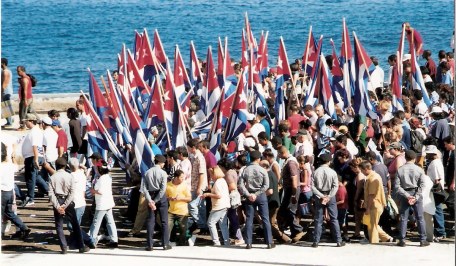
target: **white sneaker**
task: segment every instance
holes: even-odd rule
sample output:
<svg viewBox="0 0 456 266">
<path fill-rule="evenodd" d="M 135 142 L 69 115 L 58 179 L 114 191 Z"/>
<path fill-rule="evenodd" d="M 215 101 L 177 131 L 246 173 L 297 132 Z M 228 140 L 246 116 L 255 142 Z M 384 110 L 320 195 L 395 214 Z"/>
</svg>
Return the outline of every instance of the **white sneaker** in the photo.
<svg viewBox="0 0 456 266">
<path fill-rule="evenodd" d="M 7 222 L 2 223 L 2 234 L 8 233 L 10 231 L 11 227 L 11 221 L 9 220 L 5 221 Z"/>
<path fill-rule="evenodd" d="M 169 242 L 169 245 L 173 247 L 176 247 L 176 242 Z"/>
<path fill-rule="evenodd" d="M 24 205 L 27 207 L 36 205 L 35 204 L 35 202 L 33 201 L 29 201 Z"/>
<path fill-rule="evenodd" d="M 194 235 L 192 235 L 188 240 L 189 247 L 190 246 L 194 246 L 196 240 L 196 236 Z"/>
</svg>

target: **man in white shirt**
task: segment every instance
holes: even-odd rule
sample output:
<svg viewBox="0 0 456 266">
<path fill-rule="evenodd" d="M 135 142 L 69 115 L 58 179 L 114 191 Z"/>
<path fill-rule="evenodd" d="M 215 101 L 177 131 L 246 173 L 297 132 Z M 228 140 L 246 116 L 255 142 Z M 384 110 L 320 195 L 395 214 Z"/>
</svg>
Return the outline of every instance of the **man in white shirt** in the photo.
<svg viewBox="0 0 456 266">
<path fill-rule="evenodd" d="M 55 170 L 55 161 L 57 160 L 58 156 L 57 143 L 58 135 L 52 127 L 51 128 L 52 123 L 52 119 L 48 117 L 44 117 L 42 120 L 42 125 L 44 130 L 43 133 L 43 145 L 46 163 L 47 161 Z M 48 181 L 51 174 L 43 168 L 42 175 L 43 179 Z"/>
<path fill-rule="evenodd" d="M 371 58 L 372 62 L 375 66 L 375 70 L 371 73 L 370 78 L 370 82 L 368 83 L 369 89 L 370 90 L 375 92 L 375 89 L 380 87 L 381 88 L 383 87 L 384 77 L 384 73 L 383 69 L 379 66 L 378 60 L 376 57 L 372 56 Z"/>
<path fill-rule="evenodd" d="M 421 118 L 425 118 L 424 117 L 428 112 L 428 107 L 425 102 L 424 104 L 422 92 L 419 90 L 414 90 L 413 93 L 413 102 L 415 105 L 415 109 L 414 111 L 417 116 Z"/>
<path fill-rule="evenodd" d="M 29 206 L 34 205 L 35 191 L 36 184 L 40 190 L 44 193 L 48 193 L 48 185 L 43 179 L 40 173 L 40 166 L 44 160 L 40 153 L 43 148 L 43 132 L 37 124 L 37 117 L 32 114 L 27 114 L 23 121 L 26 127 L 30 129 L 30 131 L 23 141 L 22 148 L 22 155 L 24 159 L 25 177 L 27 188 L 27 195 L 26 199 L 23 204 L 23 206 Z"/>
</svg>

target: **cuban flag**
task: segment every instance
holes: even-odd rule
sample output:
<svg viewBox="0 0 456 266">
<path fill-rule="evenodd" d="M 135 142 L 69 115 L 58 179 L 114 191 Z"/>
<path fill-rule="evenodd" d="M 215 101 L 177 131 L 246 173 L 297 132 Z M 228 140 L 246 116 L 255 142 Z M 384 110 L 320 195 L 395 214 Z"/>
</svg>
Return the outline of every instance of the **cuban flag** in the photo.
<svg viewBox="0 0 456 266">
<path fill-rule="evenodd" d="M 90 70 L 91 69 L 88 69 L 89 75 L 89 93 L 92 103 L 97 114 L 103 124 L 107 129 L 111 129 L 110 113 L 110 109 L 106 101 L 105 97 L 101 91 L 93 75 Z"/>
<path fill-rule="evenodd" d="M 317 76 L 315 88 L 315 93 L 316 93 L 315 97 L 319 99 L 319 103 L 323 106 L 327 114 L 333 119 L 337 119 L 337 115 L 335 109 L 335 107 L 330 84 L 328 77 L 329 69 L 327 65 L 326 61 L 323 55 L 321 55 L 318 73 Z"/>
<path fill-rule="evenodd" d="M 210 151 L 214 154 L 216 154 L 219 146 L 220 146 L 221 142 L 222 130 L 222 123 L 223 115 L 221 111 L 224 104 L 224 102 L 223 101 L 219 101 L 218 106 L 217 106 L 210 133 L 210 139 L 209 137 L 210 147 Z M 222 89 L 222 95 L 224 95 L 224 89 Z"/>
<path fill-rule="evenodd" d="M 249 54 L 247 51 L 247 46 L 245 42 L 245 32 L 243 28 L 242 32 L 241 43 L 241 66 L 244 71 L 248 66 L 249 64 Z"/>
<path fill-rule="evenodd" d="M 206 71 L 205 80 L 203 87 L 201 98 L 200 106 L 206 117 L 213 113 L 216 108 L 219 100 L 220 102 L 221 94 L 220 88 L 219 86 L 212 56 L 212 51 L 210 45 L 208 48 L 206 64 Z"/>
<path fill-rule="evenodd" d="M 284 100 L 284 89 L 285 91 L 284 84 L 289 80 L 290 80 L 292 75 L 283 39 L 281 36 L 280 38 L 277 67 L 276 88 L 276 99 L 274 109 L 275 107 L 275 121 L 276 129 L 278 128 L 279 122 L 286 119 L 285 105 Z"/>
<path fill-rule="evenodd" d="M 248 122 L 247 119 L 247 100 L 246 95 L 244 89 L 243 75 L 241 75 L 240 80 L 237 87 L 233 105 L 232 109 L 232 113 L 227 123 L 225 131 L 225 143 L 229 143 L 231 141 L 235 140 L 245 129 Z"/>
<path fill-rule="evenodd" d="M 315 94 L 315 89 L 317 74 L 319 68 L 321 51 L 322 51 L 323 35 L 321 35 L 318 44 L 317 48 L 316 53 L 312 54 L 312 58 L 308 60 L 312 62 L 312 67 L 310 70 L 310 85 L 308 90 L 304 99 L 304 106 L 306 105 L 310 105 L 314 106 L 317 100 L 314 96 Z M 309 69 L 309 67 L 306 68 Z"/>
<path fill-rule="evenodd" d="M 116 131 L 120 133 L 122 136 L 124 143 L 132 144 L 132 140 L 127 124 L 126 126 L 126 121 L 125 116 L 121 107 L 118 93 L 114 86 L 114 84 L 109 70 L 107 70 L 108 86 L 107 94 L 107 98 L 109 105 L 111 109 L 112 118 L 114 119 Z"/>
<path fill-rule="evenodd" d="M 163 44 L 162 43 L 157 29 L 155 29 L 154 36 L 154 46 L 153 50 L 155 58 L 156 58 L 158 63 L 160 63 L 160 66 L 157 67 L 162 67 L 163 71 L 167 69 L 167 63 L 168 58 L 166 55 Z"/>
<path fill-rule="evenodd" d="M 145 125 L 145 128 L 149 130 L 152 127 L 156 125 L 164 122 L 164 105 L 163 101 L 161 84 L 162 82 L 160 77 L 157 74 L 154 80 L 153 87 L 145 114 L 143 117 L 143 121 Z"/>
<path fill-rule="evenodd" d="M 402 58 L 404 54 L 405 36 L 405 26 L 403 23 L 402 28 L 401 35 L 397 51 L 396 56 L 397 54 L 397 60 L 398 73 L 399 77 L 402 77 L 403 75 L 403 69 Z M 401 78 L 400 83 L 402 86 L 402 80 Z"/>
<path fill-rule="evenodd" d="M 334 101 L 343 111 L 351 105 L 350 99 L 347 96 L 346 91 L 344 87 L 344 78 L 343 71 L 336 53 L 334 43 L 332 39 L 330 39 L 331 45 L 332 45 L 332 49 L 333 65 L 331 70 L 332 78 L 331 86 L 333 90 L 333 95 Z"/>
<path fill-rule="evenodd" d="M 152 80 L 157 72 L 154 61 L 153 56 L 153 52 L 150 40 L 146 29 L 143 30 L 141 41 L 141 46 L 135 52 L 135 57 L 138 53 L 138 55 L 135 59 L 139 72 L 143 80 L 148 83 L 149 87 L 152 83 Z M 138 46 L 137 42 L 134 46 Z"/>
<path fill-rule="evenodd" d="M 267 44 L 268 36 L 268 32 L 266 32 L 264 36 L 262 32 L 262 35 L 260 41 L 258 56 L 257 61 L 257 69 L 259 70 L 259 74 L 261 81 L 265 81 L 264 80 L 268 75 L 269 68 L 268 59 L 269 58 L 268 53 L 268 48 Z"/>
<path fill-rule="evenodd" d="M 122 45 L 122 48 L 120 54 L 117 55 L 117 65 L 118 75 L 117 86 L 119 90 L 124 91 L 125 89 L 126 69 L 126 50 L 125 45 Z"/>
<path fill-rule="evenodd" d="M 355 32 L 353 32 L 354 37 L 355 51 L 354 55 L 355 73 L 355 90 L 354 97 L 353 106 L 355 113 L 375 119 L 378 117 L 376 112 L 374 110 L 369 98 L 368 91 L 368 83 L 370 75 L 375 69 L 375 67 L 372 62 L 370 58 L 366 52 L 357 38 Z"/>
<path fill-rule="evenodd" d="M 149 143 L 148 142 L 143 130 L 144 127 L 138 115 L 135 113 L 130 105 L 126 105 L 126 115 L 129 121 L 129 130 L 130 130 L 134 146 L 132 148 L 135 152 L 135 156 L 138 163 L 139 168 L 140 172 L 143 176 L 150 168 L 154 166 L 153 160 L 154 158 L 154 154 Z M 125 94 L 122 94 L 122 97 L 125 101 Z"/>
<path fill-rule="evenodd" d="M 201 69 L 200 69 L 195 47 L 194 46 L 193 41 L 191 41 L 190 44 L 190 74 L 189 79 L 190 77 L 190 82 L 192 85 L 195 96 L 197 94 L 198 90 L 202 88 L 202 81 L 203 81 Z"/>
<path fill-rule="evenodd" d="M 391 84 L 390 84 L 392 91 L 392 109 L 394 112 L 397 111 L 402 111 L 404 110 L 403 106 L 402 97 L 402 92 L 401 77 L 399 74 L 399 70 L 397 62 L 393 67 L 392 71 L 391 80 Z"/>
<path fill-rule="evenodd" d="M 304 52 L 302 60 L 302 68 L 305 72 L 307 77 L 311 77 L 312 69 L 313 69 L 315 64 L 319 57 L 319 53 L 317 51 L 317 43 L 313 35 L 312 30 L 312 26 L 310 26 L 308 39 Z"/>
<path fill-rule="evenodd" d="M 139 64 L 138 63 L 140 56 L 140 52 L 142 48 L 143 34 L 140 33 L 135 30 L 134 48 L 134 58 L 137 64 Z"/>
<path fill-rule="evenodd" d="M 135 105 L 139 114 L 143 114 L 147 104 L 151 90 L 149 86 L 142 78 L 140 74 L 137 66 L 130 51 L 127 49 L 128 56 L 127 73 L 129 84 L 133 98 L 133 101 L 135 101 Z"/>
<path fill-rule="evenodd" d="M 248 50 L 253 49 L 257 51 L 258 49 L 257 43 L 255 38 L 254 37 L 251 27 L 248 17 L 247 12 L 245 14 L 245 28 L 247 36 L 248 46 Z"/>
<path fill-rule="evenodd" d="M 83 96 L 84 100 L 85 111 L 87 115 L 87 126 L 86 126 L 88 137 L 88 142 L 92 145 L 97 147 L 102 150 L 110 150 L 113 154 L 119 161 L 123 168 L 125 164 L 125 160 L 123 156 L 118 149 L 115 143 L 112 139 L 90 102 L 83 93 L 81 90 L 81 95 Z"/>
<path fill-rule="evenodd" d="M 340 64 L 343 71 L 343 86 L 346 92 L 347 99 L 351 99 L 354 92 L 355 72 L 355 66 L 353 62 L 353 55 L 348 29 L 345 22 L 345 18 L 343 18 L 342 40 L 340 56 Z"/>
<path fill-rule="evenodd" d="M 221 40 L 220 36 L 218 39 L 217 59 L 217 78 L 220 89 L 224 87 L 224 79 L 225 81 L 224 74 L 224 59 L 225 55 L 224 54 L 224 49 Z"/>
<path fill-rule="evenodd" d="M 224 85 L 223 83 L 224 95 L 224 100 L 223 104 L 221 108 L 222 116 L 222 127 L 225 127 L 226 123 L 231 115 L 232 113 L 232 108 L 234 100 L 238 82 L 238 80 L 235 74 L 234 69 L 231 64 L 231 60 L 230 55 L 228 49 L 228 40 L 229 39 L 225 38 L 224 56 L 223 69 Z"/>
<path fill-rule="evenodd" d="M 420 68 L 416 59 L 414 44 L 413 39 L 412 42 L 410 49 L 411 56 L 411 60 L 412 88 L 416 90 L 421 90 L 423 96 L 423 100 L 425 104 L 429 107 L 432 103 L 431 99 L 430 99 L 427 91 L 425 85 L 423 77 Z"/>
<path fill-rule="evenodd" d="M 193 94 L 193 90 L 191 88 L 187 94 L 186 87 L 190 87 L 190 79 L 186 70 L 178 45 L 177 44 L 175 49 L 174 66 L 174 76 L 175 90 L 176 96 L 179 102 L 184 113 L 188 113 L 190 106 L 190 98 Z"/>
<path fill-rule="evenodd" d="M 169 149 L 173 150 L 180 146 L 186 145 L 186 135 L 183 118 L 181 115 L 180 105 L 175 94 L 175 87 L 172 73 L 169 66 L 169 63 L 167 63 L 167 69 L 165 90 L 164 99 L 164 113 L 165 127 L 168 133 L 169 139 L 168 138 Z"/>
</svg>

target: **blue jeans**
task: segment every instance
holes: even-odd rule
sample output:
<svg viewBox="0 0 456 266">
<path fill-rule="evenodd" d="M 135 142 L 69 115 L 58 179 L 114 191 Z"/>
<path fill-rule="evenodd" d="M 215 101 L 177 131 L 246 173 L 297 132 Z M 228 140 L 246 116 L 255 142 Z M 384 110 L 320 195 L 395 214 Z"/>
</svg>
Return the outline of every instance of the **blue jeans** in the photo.
<svg viewBox="0 0 456 266">
<path fill-rule="evenodd" d="M 81 224 L 82 218 L 85 212 L 85 207 L 87 206 L 81 206 L 83 207 L 75 208 L 76 218 L 79 225 Z M 91 237 L 81 228 L 81 233 L 83 238 L 83 242 L 88 245 L 94 243 Z M 68 220 L 67 223 L 67 227 L 70 232 L 71 230 L 70 239 L 72 240 L 74 239 L 74 235 L 72 226 L 70 222 Z"/>
<path fill-rule="evenodd" d="M 50 176 L 50 174 L 43 166 L 40 172 L 41 176 L 45 182 L 49 182 L 51 174 Z M 56 169 L 55 165 L 55 161 L 51 162 L 48 162 L 54 170 Z"/>
<path fill-rule="evenodd" d="M 191 192 L 192 197 L 192 201 L 188 204 L 189 214 L 190 216 L 188 220 L 188 228 L 189 228 L 195 223 L 197 224 L 198 228 L 202 229 L 206 229 L 207 228 L 206 209 L 206 201 L 198 196 L 196 192 Z"/>
<path fill-rule="evenodd" d="M 116 227 L 113 215 L 112 209 L 108 209 L 110 210 L 96 210 L 95 212 L 93 221 L 91 226 L 90 227 L 90 236 L 93 242 L 93 243 L 97 243 L 97 239 L 96 238 L 102 222 L 104 217 L 106 217 L 107 225 L 109 234 L 111 238 L 111 242 L 118 242 L 117 230 Z"/>
<path fill-rule="evenodd" d="M 20 218 L 16 215 L 12 209 L 13 201 L 14 201 L 13 196 L 13 191 L 3 191 L 2 189 L 1 194 L 1 216 L 8 219 L 9 220 L 15 225 L 23 231 L 27 230 L 28 228 L 27 227 Z"/>
<path fill-rule="evenodd" d="M 314 196 L 315 201 L 314 232 L 314 238 L 313 243 L 319 243 L 321 236 L 322 232 L 322 228 L 323 218 L 325 208 L 327 208 L 329 213 L 330 219 L 331 230 L 333 237 L 338 243 L 342 241 L 339 224 L 337 219 L 338 213 L 336 201 L 335 197 L 330 198 L 330 201 L 325 205 L 322 204 L 320 198 Z"/>
<path fill-rule="evenodd" d="M 403 242 L 406 236 L 408 219 L 409 215 L 409 211 L 411 207 L 414 213 L 417 224 L 418 230 L 420 237 L 420 241 L 426 241 L 426 236 L 425 225 L 423 213 L 423 206 L 422 197 L 413 205 L 409 205 L 407 198 L 400 197 L 400 205 L 399 209 L 400 217 L 400 231 L 399 240 Z"/>
<path fill-rule="evenodd" d="M 220 243 L 218 235 L 216 225 L 218 221 L 218 225 L 219 224 L 224 242 L 224 245 L 227 246 L 230 244 L 229 239 L 228 225 L 227 212 L 227 208 L 219 210 L 213 211 L 211 211 L 207 222 L 213 243 L 217 245 L 220 245 Z"/>
<path fill-rule="evenodd" d="M 58 209 L 53 208 L 55 221 L 56 229 L 60 244 L 61 249 L 67 248 L 67 242 L 64 233 L 63 228 L 64 218 L 68 218 L 72 225 L 73 231 L 75 238 L 75 244 L 77 248 L 83 248 L 84 246 L 83 239 L 80 226 L 79 225 L 76 218 L 76 214 L 74 208 L 74 204 L 72 201 L 65 210 L 65 216 L 61 215 L 57 210 Z M 59 203 L 63 205 L 64 199 L 59 199 Z"/>
<path fill-rule="evenodd" d="M 434 216 L 434 235 L 437 237 L 446 237 L 445 226 L 444 216 L 443 212 L 442 203 L 441 203 L 437 205 L 436 206 L 436 210 Z"/>
<path fill-rule="evenodd" d="M 299 221 L 296 217 L 296 211 L 292 210 L 290 206 L 292 194 L 292 189 L 291 187 L 289 188 L 284 188 L 283 191 L 283 197 L 281 205 L 279 208 L 278 215 L 278 220 L 283 220 L 285 226 L 290 227 L 291 235 L 293 237 L 297 234 L 303 231 L 303 227 L 300 225 Z"/>
<path fill-rule="evenodd" d="M 245 209 L 246 213 L 246 235 L 245 239 L 246 244 L 252 244 L 253 225 L 253 221 L 255 208 L 257 208 L 260 216 L 262 220 L 264 232 L 264 236 L 266 244 L 272 244 L 273 241 L 270 221 L 269 218 L 269 211 L 267 199 L 265 193 L 261 193 L 263 194 L 258 195 L 254 203 L 247 199 L 244 204 Z"/>
<path fill-rule="evenodd" d="M 27 195 L 30 199 L 28 200 L 33 201 L 34 201 L 35 193 L 35 186 L 38 186 L 38 189 L 45 193 L 49 192 L 48 191 L 48 185 L 44 180 L 41 175 L 39 169 L 34 166 L 34 157 L 32 156 L 33 157 L 29 157 L 24 160 L 25 174 L 25 178 L 27 189 Z M 39 157 L 39 163 L 41 163 L 43 159 L 42 157 Z"/>
<path fill-rule="evenodd" d="M 155 212 L 159 212 L 161 221 L 162 233 L 162 243 L 163 247 L 169 245 L 168 216 L 168 201 L 165 194 L 158 202 L 155 202 L 156 209 L 154 212 L 148 205 L 148 215 L 146 220 L 147 230 L 147 247 L 152 248 L 154 243 L 153 237 L 155 224 L 156 216 Z M 151 197 L 154 198 L 157 192 L 155 193 L 151 193 Z"/>
</svg>

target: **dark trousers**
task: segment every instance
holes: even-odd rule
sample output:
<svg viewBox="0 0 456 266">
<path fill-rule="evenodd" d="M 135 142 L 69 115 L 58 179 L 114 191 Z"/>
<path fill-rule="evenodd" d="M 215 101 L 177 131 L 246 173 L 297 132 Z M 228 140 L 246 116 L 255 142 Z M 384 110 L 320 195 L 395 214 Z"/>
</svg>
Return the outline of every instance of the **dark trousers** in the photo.
<svg viewBox="0 0 456 266">
<path fill-rule="evenodd" d="M 412 208 L 414 213 L 417 224 L 418 230 L 420 237 L 420 241 L 426 241 L 426 234 L 424 218 L 423 213 L 423 207 L 422 196 L 414 205 L 409 205 L 407 198 L 400 196 L 400 205 L 399 209 L 400 217 L 400 231 L 399 240 L 404 241 L 405 237 L 406 237 L 408 217 L 410 208 Z M 411 194 L 414 195 L 414 193 Z"/>
<path fill-rule="evenodd" d="M 287 227 L 289 226 L 290 227 L 291 235 L 292 237 L 299 233 L 303 231 L 303 227 L 300 225 L 299 221 L 300 220 L 296 218 L 296 211 L 292 211 L 289 206 L 291 202 L 292 190 L 291 188 L 284 188 L 283 191 L 283 197 L 281 205 L 279 208 L 278 212 L 278 216 L 279 224 L 284 225 Z"/>
<path fill-rule="evenodd" d="M 6 217 L 9 220 L 15 225 L 23 231 L 27 230 L 28 228 L 27 227 L 20 218 L 16 215 L 12 209 L 14 199 L 13 196 L 13 190 L 9 191 L 3 191 L 2 189 L 1 194 L 1 211 L 2 217 Z"/>
<path fill-rule="evenodd" d="M 24 99 L 22 99 L 19 104 L 19 113 L 20 123 L 23 127 L 24 126 L 24 122 L 22 121 L 25 117 L 27 113 L 32 113 L 36 115 L 36 113 L 33 109 L 32 104 L 33 101 L 30 102 L 29 105 L 26 105 L 26 100 Z"/>
<path fill-rule="evenodd" d="M 54 213 L 55 223 L 56 229 L 60 244 L 61 250 L 67 248 L 67 242 L 63 230 L 64 220 L 65 216 L 71 224 L 73 229 L 74 239 L 74 243 L 75 247 L 80 248 L 84 248 L 83 238 L 81 230 L 74 207 L 74 203 L 72 201 L 65 210 L 65 215 L 61 215 L 57 210 L 58 209 L 53 208 Z M 60 204 L 64 204 L 64 199 L 58 199 Z"/>
<path fill-rule="evenodd" d="M 153 247 L 154 242 L 153 237 L 156 218 L 156 212 L 158 211 L 160 215 L 160 221 L 162 229 L 162 235 L 161 237 L 163 246 L 169 245 L 169 241 L 168 218 L 168 201 L 165 195 L 157 202 L 155 202 L 156 210 L 154 211 L 148 206 L 148 215 L 146 220 L 147 228 L 147 247 Z M 151 193 L 152 198 L 154 193 Z"/>
<path fill-rule="evenodd" d="M 229 207 L 227 211 L 227 215 L 229 222 L 229 232 L 231 236 L 236 236 L 237 232 L 239 228 L 239 218 L 237 214 L 237 209 L 230 208 Z"/>
<path fill-rule="evenodd" d="M 386 208 L 385 208 L 380 217 L 379 224 L 386 233 L 390 234 L 391 232 L 391 219 L 389 215 L 389 213 Z"/>
<path fill-rule="evenodd" d="M 41 175 L 39 169 L 34 166 L 34 157 L 32 156 L 33 157 L 29 157 L 24 160 L 25 174 L 25 180 L 27 188 L 27 195 L 30 199 L 28 200 L 33 201 L 34 201 L 35 193 L 35 186 L 38 186 L 38 189 L 42 191 L 40 192 L 47 193 L 48 191 L 48 185 L 44 180 Z M 40 156 L 39 160 L 43 160 L 42 156 L 41 158 Z"/>
<path fill-rule="evenodd" d="M 330 223 L 331 227 L 331 231 L 334 239 L 338 242 L 342 242 L 339 224 L 337 218 L 338 214 L 336 201 L 335 197 L 330 198 L 330 201 L 325 205 L 322 204 L 320 198 L 314 196 L 315 202 L 314 228 L 314 238 L 313 243 L 319 243 L 321 237 L 322 231 L 322 226 L 325 207 L 326 209 L 327 207 L 330 219 L 329 223 Z"/>
<path fill-rule="evenodd" d="M 264 232 L 264 237 L 266 244 L 272 244 L 273 241 L 270 221 L 269 218 L 269 212 L 267 198 L 264 192 L 263 194 L 258 195 L 255 201 L 251 202 L 248 198 L 245 202 L 244 205 L 246 213 L 246 235 L 245 239 L 246 244 L 252 244 L 253 225 L 253 221 L 255 208 L 258 208 L 258 212 L 262 220 Z"/>
</svg>

